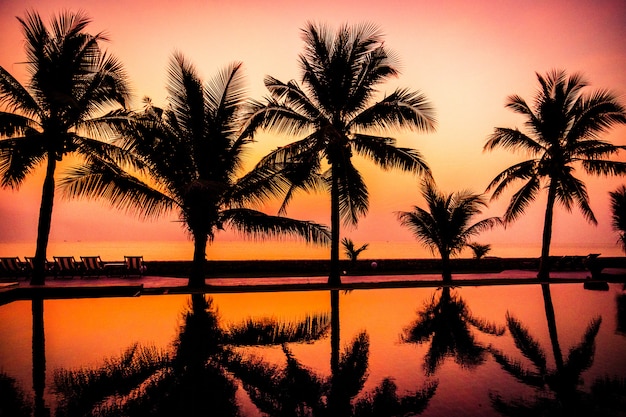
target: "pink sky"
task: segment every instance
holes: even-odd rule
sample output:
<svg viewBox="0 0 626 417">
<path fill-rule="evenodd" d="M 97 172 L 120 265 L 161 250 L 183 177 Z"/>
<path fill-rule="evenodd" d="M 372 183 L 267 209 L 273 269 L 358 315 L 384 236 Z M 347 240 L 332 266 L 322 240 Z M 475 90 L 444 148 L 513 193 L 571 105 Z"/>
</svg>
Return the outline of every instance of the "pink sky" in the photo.
<svg viewBox="0 0 626 417">
<path fill-rule="evenodd" d="M 611 88 L 626 104 L 626 3 L 622 1 L 393 1 L 222 1 L 180 0 L 176 2 L 75 0 L 59 1 L 4 0 L 0 5 L 0 65 L 25 83 L 23 41 L 16 18 L 32 8 L 46 18 L 62 9 L 84 10 L 92 17 L 91 32 L 106 31 L 112 41 L 105 47 L 125 64 L 136 98 L 133 106 L 140 107 L 140 98 L 147 95 L 160 105 L 165 99 L 166 66 L 173 51 L 181 51 L 193 62 L 206 80 L 231 61 L 244 61 L 251 97 L 260 99 L 265 93 L 262 80 L 267 73 L 284 81 L 301 78 L 296 59 L 302 48 L 299 29 L 309 20 L 331 24 L 373 22 L 383 28 L 387 46 L 397 54 L 402 64 L 400 77 L 384 85 L 382 93 L 400 86 L 424 91 L 436 108 L 439 125 L 436 134 L 396 133 L 400 145 L 414 147 L 421 151 L 432 169 L 439 186 L 446 192 L 467 189 L 480 192 L 499 171 L 524 157 L 501 151 L 484 154 L 481 148 L 494 127 L 522 127 L 523 120 L 503 107 L 507 96 L 516 93 L 530 101 L 535 93 L 535 72 L 543 73 L 555 68 L 584 73 L 593 88 Z M 111 209 L 98 202 L 56 200 L 51 240 L 187 239 L 174 217 L 145 223 Z M 408 210 L 420 201 L 416 178 L 402 173 L 384 173 L 367 162 L 361 165 L 371 196 L 370 214 L 355 229 L 343 232 L 358 242 L 412 240 L 410 233 L 399 226 L 393 211 Z M 585 179 L 599 226 L 586 225 L 581 213 L 558 210 L 554 228 L 554 243 L 583 243 L 614 244 L 617 235 L 611 230 L 608 192 L 625 182 L 626 178 L 595 178 Z M 0 190 L 0 242 L 34 241 L 43 169 L 38 176 L 28 179 L 18 191 Z M 540 241 L 545 200 L 541 197 L 521 220 L 507 229 L 484 234 L 477 240 L 497 246 L 516 242 L 527 243 Z M 288 215 L 328 223 L 328 197 L 316 195 L 296 198 Z M 249 158 L 250 165 L 268 151 L 290 140 L 261 134 Z M 626 128 L 620 127 L 606 136 L 615 144 L 626 145 Z M 508 200 L 503 198 L 491 204 L 487 215 L 501 215 Z M 226 233 L 217 240 L 232 238 Z"/>
</svg>

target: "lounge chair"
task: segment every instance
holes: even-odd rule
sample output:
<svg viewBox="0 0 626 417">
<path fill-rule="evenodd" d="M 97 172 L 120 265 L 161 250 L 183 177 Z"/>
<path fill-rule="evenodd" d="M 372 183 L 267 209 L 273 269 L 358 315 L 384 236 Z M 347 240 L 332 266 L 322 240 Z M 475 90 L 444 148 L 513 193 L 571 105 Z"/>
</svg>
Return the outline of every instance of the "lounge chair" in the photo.
<svg viewBox="0 0 626 417">
<path fill-rule="evenodd" d="M 90 276 L 94 277 L 103 275 L 104 270 L 104 264 L 100 257 L 101 256 L 81 256 L 83 271 L 84 276 Z"/>
<path fill-rule="evenodd" d="M 27 272 L 26 267 L 22 261 L 20 261 L 19 257 L 0 257 L 1 273 L 0 277 L 7 277 L 14 278 L 27 277 Z"/>
<path fill-rule="evenodd" d="M 54 256 L 55 264 L 55 277 L 60 277 L 71 278 L 75 276 L 82 276 L 82 271 L 81 264 L 76 261 L 73 256 Z"/>
<path fill-rule="evenodd" d="M 54 262 L 51 262 L 46 259 L 44 263 L 44 268 L 46 276 L 47 275 L 54 275 L 54 272 L 55 266 Z M 24 263 L 29 274 L 31 274 L 34 269 L 34 257 L 25 257 L 25 263 Z"/>
<path fill-rule="evenodd" d="M 137 275 L 142 276 L 146 269 L 145 265 L 144 265 L 142 256 L 125 256 L 126 272 L 127 276 L 133 275 Z"/>
</svg>

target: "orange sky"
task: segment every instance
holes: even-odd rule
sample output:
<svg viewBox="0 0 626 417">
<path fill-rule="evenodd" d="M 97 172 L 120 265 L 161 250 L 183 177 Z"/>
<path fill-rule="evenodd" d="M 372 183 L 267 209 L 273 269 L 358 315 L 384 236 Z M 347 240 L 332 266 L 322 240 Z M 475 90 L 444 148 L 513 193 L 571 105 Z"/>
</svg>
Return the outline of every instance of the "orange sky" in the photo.
<svg viewBox="0 0 626 417">
<path fill-rule="evenodd" d="M 497 172 L 523 158 L 503 151 L 482 154 L 482 146 L 494 127 L 522 127 L 523 120 L 504 108 L 506 97 L 514 92 L 531 101 L 536 83 L 535 73 L 562 67 L 569 72 L 583 72 L 594 88 L 612 88 L 626 103 L 626 3 L 622 1 L 400 1 L 303 1 L 285 0 L 269 2 L 197 0 L 161 1 L 77 0 L 58 1 L 5 0 L 0 3 L 0 65 L 25 82 L 23 42 L 16 16 L 23 16 L 26 9 L 36 9 L 46 20 L 54 11 L 84 9 L 93 19 L 90 32 L 106 31 L 112 41 L 105 47 L 125 64 L 136 98 L 136 108 L 145 94 L 162 104 L 165 98 L 166 65 L 173 51 L 180 50 L 194 63 L 205 80 L 234 59 L 244 62 L 252 98 L 264 96 L 263 76 L 269 74 L 284 81 L 300 78 L 296 56 L 303 50 L 299 30 L 308 19 L 336 26 L 340 23 L 370 21 L 379 25 L 386 35 L 386 44 L 401 60 L 401 77 L 382 86 L 388 92 L 399 86 L 422 90 L 436 107 L 439 124 L 436 134 L 397 134 L 401 145 L 420 149 L 432 169 L 439 185 L 445 192 L 466 189 L 481 192 Z M 187 239 L 174 217 L 146 223 L 92 202 L 68 202 L 57 199 L 53 216 L 51 240 Z M 415 178 L 401 173 L 384 173 L 367 162 L 361 166 L 372 198 L 369 215 L 360 222 L 358 229 L 344 232 L 358 242 L 412 240 L 412 236 L 398 225 L 393 212 L 421 204 Z M 586 179 L 599 227 L 587 225 L 581 214 L 557 211 L 553 242 L 614 244 L 617 235 L 611 230 L 608 193 L 626 182 L 626 178 L 600 179 Z M 20 191 L 0 190 L 0 242 L 34 241 L 42 177 L 41 173 L 25 182 Z M 525 243 L 540 241 L 545 199 L 539 199 L 522 219 L 508 229 L 491 232 L 477 239 L 495 246 L 513 241 Z M 317 195 L 296 198 L 288 215 L 328 223 L 328 197 Z M 289 140 L 260 135 L 248 161 L 252 164 L 262 154 Z M 626 128 L 620 127 L 607 135 L 615 144 L 626 145 Z M 504 198 L 491 204 L 488 215 L 501 215 L 508 201 Z M 231 239 L 226 233 L 218 239 Z"/>
</svg>

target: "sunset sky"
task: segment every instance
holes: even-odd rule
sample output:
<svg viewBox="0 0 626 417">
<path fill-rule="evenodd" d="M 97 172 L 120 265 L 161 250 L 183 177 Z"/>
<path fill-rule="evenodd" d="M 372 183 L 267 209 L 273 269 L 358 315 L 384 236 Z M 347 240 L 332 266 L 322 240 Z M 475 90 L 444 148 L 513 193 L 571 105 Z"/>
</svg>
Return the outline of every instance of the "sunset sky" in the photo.
<svg viewBox="0 0 626 417">
<path fill-rule="evenodd" d="M 448 192 L 464 189 L 480 192 L 502 170 L 525 157 L 502 151 L 483 153 L 481 148 L 494 127 L 523 127 L 523 119 L 503 107 L 508 95 L 518 94 L 531 102 L 536 88 L 535 72 L 544 73 L 556 68 L 583 73 L 593 89 L 611 88 L 626 104 L 626 1 L 579 0 L 539 1 L 353 1 L 331 0 L 232 1 L 198 0 L 161 1 L 41 0 L 3 0 L 0 4 L 0 65 L 25 84 L 23 37 L 16 16 L 23 16 L 28 8 L 39 12 L 47 23 L 51 15 L 62 10 L 85 10 L 94 21 L 87 28 L 92 33 L 106 31 L 111 41 L 103 46 L 124 63 L 135 95 L 133 108 L 140 108 L 142 96 L 149 96 L 158 104 L 164 105 L 166 68 L 173 51 L 179 51 L 192 61 L 205 80 L 232 61 L 243 61 L 251 97 L 259 99 L 266 94 L 262 78 L 269 74 L 283 81 L 301 78 L 297 58 L 303 47 L 300 30 L 307 21 L 323 22 L 335 28 L 342 23 L 374 22 L 385 33 L 385 46 L 399 56 L 401 76 L 381 86 L 381 95 L 399 86 L 423 91 L 435 107 L 439 124 L 435 134 L 393 133 L 400 145 L 418 148 L 428 163 L 441 190 Z M 186 240 L 175 215 L 147 223 L 113 210 L 100 202 L 64 201 L 58 198 L 54 208 L 51 240 Z M 358 242 L 412 240 L 410 233 L 399 226 L 394 213 L 420 203 L 417 178 L 396 172 L 384 173 L 368 162 L 359 163 L 370 191 L 370 211 L 356 229 L 343 232 Z M 559 207 L 555 221 L 553 243 L 613 244 L 618 236 L 611 230 L 608 192 L 626 182 L 626 178 L 589 178 L 581 175 L 587 184 L 592 206 L 600 225 L 588 225 L 577 211 L 569 214 Z M 0 189 L 0 242 L 34 241 L 43 173 L 41 168 L 36 176 L 28 179 L 19 190 Z M 494 245 L 540 242 L 545 199 L 541 198 L 534 203 L 526 215 L 507 229 L 487 233 L 476 240 Z M 295 199 L 288 216 L 328 223 L 330 206 L 326 195 L 301 196 Z M 260 134 L 248 157 L 250 166 L 268 151 L 293 139 Z M 486 215 L 501 216 L 511 194 L 491 203 Z M 606 138 L 619 145 L 626 145 L 626 127 L 614 128 Z M 229 233 L 217 236 L 217 242 L 235 238 Z"/>
</svg>

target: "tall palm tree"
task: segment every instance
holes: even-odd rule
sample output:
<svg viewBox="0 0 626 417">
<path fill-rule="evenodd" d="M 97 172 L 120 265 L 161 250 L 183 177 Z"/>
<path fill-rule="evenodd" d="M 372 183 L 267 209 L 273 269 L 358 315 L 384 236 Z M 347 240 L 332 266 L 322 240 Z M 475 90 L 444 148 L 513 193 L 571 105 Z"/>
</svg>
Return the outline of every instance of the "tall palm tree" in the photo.
<svg viewBox="0 0 626 417">
<path fill-rule="evenodd" d="M 587 174 L 598 175 L 617 175 L 626 173 L 626 162 L 608 159 L 625 148 L 600 139 L 601 135 L 614 125 L 626 123 L 626 111 L 613 94 L 605 90 L 583 94 L 582 89 L 588 85 L 581 75 L 576 73 L 568 77 L 565 71 L 555 70 L 545 75 L 536 74 L 540 87 L 531 105 L 518 95 L 509 96 L 506 107 L 524 116 L 528 134 L 509 128 L 496 128 L 484 146 L 484 151 L 499 148 L 524 152 L 530 155 L 529 159 L 509 167 L 496 176 L 486 189 L 493 190 L 492 199 L 498 198 L 508 186 L 517 181 L 523 182 L 521 188 L 513 194 L 503 220 L 508 223 L 517 219 L 537 196 L 542 188 L 547 189 L 547 202 L 543 230 L 541 258 L 538 277 L 543 280 L 549 279 L 549 257 L 555 202 L 571 211 L 573 204 L 579 208 L 588 222 L 598 224 L 589 203 L 589 199 L 584 182 L 573 175 L 577 167 Z"/>
<path fill-rule="evenodd" d="M 46 171 L 41 198 L 32 284 L 44 284 L 45 262 L 51 224 L 55 190 L 55 173 L 58 162 L 71 153 L 89 158 L 106 150 L 121 157 L 121 153 L 110 145 L 97 139 L 108 133 L 109 123 L 115 120 L 115 113 L 104 114 L 105 109 L 115 106 L 124 106 L 129 97 L 125 72 L 117 59 L 100 48 L 101 43 L 107 40 L 103 33 L 92 35 L 84 31 L 90 20 L 84 13 L 64 12 L 53 18 L 48 29 L 36 12 L 28 12 L 24 19 L 18 18 L 25 36 L 26 60 L 25 64 L 30 77 L 28 84 L 24 87 L 6 70 L 0 66 L 0 175 L 0 184 L 4 187 L 17 188 L 31 172 L 41 164 L 46 163 Z"/>
<path fill-rule="evenodd" d="M 164 110 L 153 107 L 148 100 L 145 112 L 138 115 L 134 123 L 123 130 L 119 145 L 135 157 L 135 163 L 124 170 L 107 158 L 92 160 L 90 165 L 73 170 L 63 184 L 67 193 L 75 197 L 96 197 L 105 199 L 118 208 L 137 213 L 141 216 L 159 216 L 176 209 L 194 241 L 193 269 L 189 281 L 190 286 L 203 286 L 205 281 L 205 255 L 207 243 L 213 242 L 216 232 L 228 226 L 245 234 L 259 237 L 286 234 L 299 235 L 312 242 L 326 242 L 328 238 L 326 229 L 316 223 L 299 221 L 277 216 L 270 216 L 248 207 L 285 190 L 286 184 L 276 172 L 269 167 L 256 169 L 240 177 L 243 153 L 252 139 L 239 133 L 246 102 L 241 63 L 235 63 L 226 68 L 204 85 L 194 67 L 178 52 L 173 57 L 169 67 L 168 94 L 169 107 Z"/>
<path fill-rule="evenodd" d="M 368 191 L 361 175 L 352 162 L 353 152 L 372 161 L 385 170 L 393 168 L 428 175 L 430 171 L 419 152 L 413 149 L 396 147 L 395 139 L 381 135 L 381 132 L 402 128 L 427 132 L 434 131 L 435 122 L 433 109 L 423 94 L 405 89 L 397 89 L 374 104 L 380 83 L 398 74 L 396 61 L 384 45 L 382 34 L 376 26 L 369 24 L 351 27 L 343 24 L 335 33 L 325 26 L 308 23 L 302 32 L 306 50 L 299 57 L 302 74 L 302 87 L 295 81 L 284 83 L 270 76 L 264 78 L 271 97 L 258 103 L 248 126 L 249 132 L 261 127 L 278 133 L 304 135 L 302 139 L 273 151 L 260 162 L 261 166 L 289 163 L 291 167 L 290 176 L 294 185 L 284 202 L 284 210 L 295 189 L 322 190 L 330 193 L 331 209 L 331 266 L 329 283 L 340 284 L 339 250 L 340 246 L 340 223 L 355 224 L 368 210 Z"/>
<path fill-rule="evenodd" d="M 619 234 L 619 238 L 618 242 L 626 254 L 626 186 L 623 185 L 616 190 L 611 192 L 610 193 L 612 216 L 612 223 L 613 229 Z"/>
<path fill-rule="evenodd" d="M 432 180 L 422 180 L 421 193 L 427 204 L 427 210 L 414 205 L 413 211 L 407 212 L 397 212 L 397 217 L 401 224 L 409 229 L 423 245 L 428 247 L 434 254 L 436 250 L 440 255 L 442 262 L 442 276 L 444 282 L 450 282 L 452 278 L 450 259 L 468 245 L 470 238 L 501 223 L 500 218 L 492 217 L 470 224 L 471 217 L 481 213 L 481 209 L 487 205 L 483 196 L 466 191 L 457 192 L 447 195 L 440 192 Z"/>
</svg>

